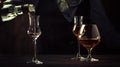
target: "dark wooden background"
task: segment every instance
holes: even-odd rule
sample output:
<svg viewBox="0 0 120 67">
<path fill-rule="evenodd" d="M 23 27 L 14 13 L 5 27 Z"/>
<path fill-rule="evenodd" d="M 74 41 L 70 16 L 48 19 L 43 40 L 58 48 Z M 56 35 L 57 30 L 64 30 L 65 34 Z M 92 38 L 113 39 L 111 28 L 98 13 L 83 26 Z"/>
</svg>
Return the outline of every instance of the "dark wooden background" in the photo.
<svg viewBox="0 0 120 67">
<path fill-rule="evenodd" d="M 11 21 L 3 23 L 4 24 L 0 25 L 0 54 L 16 54 L 20 55 L 25 54 L 29 54 L 33 52 L 33 47 L 31 43 L 31 39 L 29 39 L 28 35 L 26 33 L 28 27 L 27 25 L 28 19 L 27 12 L 26 14 L 18 16 L 17 18 Z M 102 3 L 104 8 L 107 15 L 114 27 L 115 31 L 119 34 L 120 34 L 119 18 L 118 14 L 119 10 L 118 1 L 116 0 L 102 0 Z M 119 47 L 120 44 L 118 44 L 118 45 L 113 48 L 113 47 L 110 47 L 110 49 L 109 48 L 109 46 L 102 46 L 98 47 L 98 50 L 96 47 L 96 52 L 97 50 L 99 51 L 98 54 L 119 54 L 119 51 L 116 50 L 119 49 L 120 45 Z M 105 45 L 104 43 L 101 44 Z M 117 39 L 112 39 L 115 40 Z M 112 50 L 109 50 L 111 49 L 112 48 Z M 110 31 L 109 33 L 111 33 Z M 115 35 L 114 33 L 113 35 Z M 41 49 L 40 47 L 39 49 Z"/>
</svg>

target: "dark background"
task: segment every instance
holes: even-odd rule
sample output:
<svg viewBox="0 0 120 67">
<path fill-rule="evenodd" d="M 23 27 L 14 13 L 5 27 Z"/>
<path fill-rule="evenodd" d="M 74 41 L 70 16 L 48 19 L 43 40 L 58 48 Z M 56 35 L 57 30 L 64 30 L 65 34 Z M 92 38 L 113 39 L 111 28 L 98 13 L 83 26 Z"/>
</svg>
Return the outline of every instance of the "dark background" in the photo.
<svg viewBox="0 0 120 67">
<path fill-rule="evenodd" d="M 120 33 L 120 29 L 119 24 L 120 20 L 119 19 L 119 9 L 120 9 L 118 5 L 119 1 L 118 3 L 118 0 L 110 1 L 112 0 L 104 0 L 106 1 L 102 0 L 103 5 L 105 9 L 106 13 L 108 16 L 111 22 L 116 30 L 116 31 Z"/>
<path fill-rule="evenodd" d="M 15 19 L 8 22 L 6 22 L 1 25 L 0 26 L 0 54 L 17 54 L 19 55 L 28 54 L 34 51 L 32 50 L 33 48 L 31 42 L 31 41 L 26 33 L 27 28 L 28 28 L 27 24 L 28 18 L 27 14 L 26 16 L 27 12 L 26 14 L 19 16 Z M 119 11 L 118 0 L 101 0 L 106 13 L 112 24 L 114 28 L 114 31 L 118 34 L 120 34 L 119 17 L 118 15 Z M 120 43 L 118 42 L 117 42 L 114 44 L 109 41 L 103 41 L 92 51 L 96 53 L 94 54 L 120 54 L 119 50 L 118 52 L 120 45 L 119 47 Z M 115 41 L 119 39 L 114 37 L 117 37 L 116 34 L 111 35 L 115 38 L 111 40 Z M 66 54 L 68 53 L 64 51 L 62 51 L 60 53 L 61 55 L 62 53 L 63 52 L 63 54 L 67 53 Z M 53 54 L 59 54 L 57 51 Z M 105 36 L 109 38 L 107 39 L 112 39 L 108 36 Z M 42 51 L 39 51 L 39 53 L 43 53 L 44 54 Z M 40 48 L 37 49 L 44 49 L 40 47 Z M 110 32 L 108 33 L 110 33 L 114 32 L 112 31 Z M 68 54 L 71 54 L 69 51 Z M 73 55 L 73 52 L 72 53 Z"/>
</svg>

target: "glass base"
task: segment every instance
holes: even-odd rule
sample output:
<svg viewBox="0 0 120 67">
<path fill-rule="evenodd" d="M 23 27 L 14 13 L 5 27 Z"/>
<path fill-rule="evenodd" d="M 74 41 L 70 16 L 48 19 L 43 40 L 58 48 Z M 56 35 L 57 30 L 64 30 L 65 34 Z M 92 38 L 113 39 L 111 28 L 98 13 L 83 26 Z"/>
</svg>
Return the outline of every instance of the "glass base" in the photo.
<svg viewBox="0 0 120 67">
<path fill-rule="evenodd" d="M 86 61 L 96 62 L 100 60 L 99 59 L 93 58 L 86 58 Z"/>
<path fill-rule="evenodd" d="M 76 60 L 85 61 L 86 61 L 86 58 L 82 57 L 78 52 L 77 55 L 74 57 L 70 59 L 78 61 Z"/>
<path fill-rule="evenodd" d="M 74 57 L 70 59 L 78 61 L 76 60 L 85 61 L 86 61 L 86 58 L 85 58 L 81 56 L 78 57 Z"/>
<path fill-rule="evenodd" d="M 27 63 L 34 64 L 43 64 L 43 62 L 38 60 L 39 59 L 32 59 L 32 60 L 27 62 Z"/>
</svg>

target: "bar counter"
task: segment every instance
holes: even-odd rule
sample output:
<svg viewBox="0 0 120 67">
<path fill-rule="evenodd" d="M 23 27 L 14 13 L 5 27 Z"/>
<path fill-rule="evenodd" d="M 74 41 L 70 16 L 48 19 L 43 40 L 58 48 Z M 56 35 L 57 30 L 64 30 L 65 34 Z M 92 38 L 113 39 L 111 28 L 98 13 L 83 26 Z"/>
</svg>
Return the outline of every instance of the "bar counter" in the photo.
<svg viewBox="0 0 120 67">
<path fill-rule="evenodd" d="M 94 57 L 99 59 L 101 61 L 95 62 L 83 62 L 79 61 L 71 60 L 72 57 L 74 57 L 74 55 L 39 55 L 38 58 L 39 60 L 43 61 L 43 64 L 27 64 L 26 62 L 30 60 L 31 60 L 32 56 L 24 56 L 8 55 L 0 55 L 0 67 L 120 67 L 120 55 L 94 55 Z"/>
</svg>

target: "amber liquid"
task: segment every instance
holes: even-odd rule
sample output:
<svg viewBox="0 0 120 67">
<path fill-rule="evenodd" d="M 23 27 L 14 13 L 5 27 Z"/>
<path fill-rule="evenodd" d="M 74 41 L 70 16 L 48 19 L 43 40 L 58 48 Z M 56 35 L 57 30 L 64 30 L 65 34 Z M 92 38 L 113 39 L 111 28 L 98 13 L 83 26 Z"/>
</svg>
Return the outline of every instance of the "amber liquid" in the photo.
<svg viewBox="0 0 120 67">
<path fill-rule="evenodd" d="M 101 39 L 93 38 L 80 38 L 79 41 L 81 44 L 82 45 L 89 50 L 92 50 L 95 46 L 99 44 L 100 40 Z"/>
<path fill-rule="evenodd" d="M 79 33 L 80 27 L 81 26 L 75 26 L 77 27 L 73 29 L 73 34 L 77 37 Z"/>
</svg>

